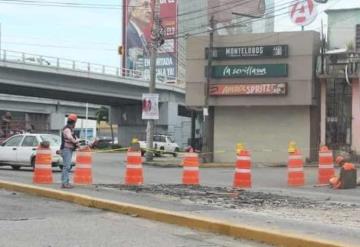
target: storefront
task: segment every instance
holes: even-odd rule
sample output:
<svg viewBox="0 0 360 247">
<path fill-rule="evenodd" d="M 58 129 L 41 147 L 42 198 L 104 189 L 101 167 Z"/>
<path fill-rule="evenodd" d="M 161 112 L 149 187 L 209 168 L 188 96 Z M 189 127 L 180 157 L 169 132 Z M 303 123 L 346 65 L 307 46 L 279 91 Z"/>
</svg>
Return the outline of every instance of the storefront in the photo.
<svg viewBox="0 0 360 247">
<path fill-rule="evenodd" d="M 303 32 L 268 33 L 260 34 L 246 34 L 238 36 L 215 36 L 210 84 L 207 84 L 206 72 L 208 62 L 206 52 L 209 42 L 209 37 L 194 37 L 188 39 L 187 47 L 186 90 L 186 104 L 190 107 L 200 109 L 208 104 L 209 108 L 208 125 L 210 132 L 209 141 L 215 162 L 233 162 L 235 158 L 235 147 L 237 143 L 244 143 L 252 152 L 253 161 L 268 163 L 285 163 L 287 159 L 287 148 L 289 141 L 295 141 L 307 159 L 315 159 L 320 141 L 320 85 L 316 80 L 315 74 L 316 60 L 320 49 L 320 39 L 318 33 L 310 31 Z M 204 92 L 208 92 L 208 103 L 206 97 Z"/>
</svg>

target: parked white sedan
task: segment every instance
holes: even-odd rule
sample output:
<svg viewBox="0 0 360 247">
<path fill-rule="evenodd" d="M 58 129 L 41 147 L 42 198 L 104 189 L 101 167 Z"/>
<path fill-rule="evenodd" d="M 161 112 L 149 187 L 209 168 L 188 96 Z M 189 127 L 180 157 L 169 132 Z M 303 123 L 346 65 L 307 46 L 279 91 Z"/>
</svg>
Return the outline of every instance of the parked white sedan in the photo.
<svg viewBox="0 0 360 247">
<path fill-rule="evenodd" d="M 33 134 L 27 133 L 25 134 L 21 134 L 15 135 L 9 138 L 2 143 L 0 147 L 0 165 L 10 165 L 13 169 L 17 170 L 24 166 L 30 167 L 34 168 L 36 152 L 36 148 L 41 142 L 46 141 L 50 142 L 50 146 L 52 153 L 52 167 L 56 166 L 62 169 L 62 159 L 59 153 L 58 155 L 61 143 L 61 137 L 56 135 L 50 134 Z"/>
</svg>

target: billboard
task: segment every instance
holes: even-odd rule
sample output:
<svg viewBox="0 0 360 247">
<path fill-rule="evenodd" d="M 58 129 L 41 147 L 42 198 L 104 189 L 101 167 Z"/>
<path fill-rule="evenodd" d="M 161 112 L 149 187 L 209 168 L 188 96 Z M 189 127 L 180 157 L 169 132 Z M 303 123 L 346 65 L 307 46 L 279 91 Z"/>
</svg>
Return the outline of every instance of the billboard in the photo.
<svg viewBox="0 0 360 247">
<path fill-rule="evenodd" d="M 151 30 L 153 22 L 154 4 L 155 0 L 123 0 L 124 7 L 123 16 L 123 44 L 125 53 L 123 55 L 123 67 L 129 69 L 144 71 L 145 78 L 150 80 L 150 54 L 151 34 Z M 176 77 L 177 63 L 176 43 L 177 25 L 177 0 L 159 0 L 160 4 L 160 12 L 161 26 L 163 30 L 165 42 L 158 50 L 158 55 L 156 63 L 157 80 L 171 80 Z"/>
</svg>

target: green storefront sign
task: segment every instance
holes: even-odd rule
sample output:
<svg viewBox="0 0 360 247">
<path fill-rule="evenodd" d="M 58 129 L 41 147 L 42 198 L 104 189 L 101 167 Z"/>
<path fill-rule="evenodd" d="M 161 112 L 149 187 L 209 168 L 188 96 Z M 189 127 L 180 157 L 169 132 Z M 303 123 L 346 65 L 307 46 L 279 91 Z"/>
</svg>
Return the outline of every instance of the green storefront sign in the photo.
<svg viewBox="0 0 360 247">
<path fill-rule="evenodd" d="M 252 64 L 250 65 L 224 65 L 212 66 L 212 78 L 249 78 L 270 77 L 288 77 L 288 64 Z"/>
</svg>

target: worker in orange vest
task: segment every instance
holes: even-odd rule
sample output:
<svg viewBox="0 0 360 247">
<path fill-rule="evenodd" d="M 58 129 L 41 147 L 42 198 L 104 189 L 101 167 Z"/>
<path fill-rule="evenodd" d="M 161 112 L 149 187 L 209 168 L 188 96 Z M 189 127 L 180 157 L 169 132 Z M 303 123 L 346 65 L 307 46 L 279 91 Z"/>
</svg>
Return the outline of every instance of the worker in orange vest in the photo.
<svg viewBox="0 0 360 247">
<path fill-rule="evenodd" d="M 357 171 L 355 165 L 346 161 L 346 159 L 342 156 L 338 156 L 335 161 L 335 163 L 341 167 L 339 176 L 335 176 L 331 178 L 330 177 L 329 183 L 330 181 L 330 186 L 335 189 L 346 189 L 355 188 L 357 185 Z"/>
</svg>

